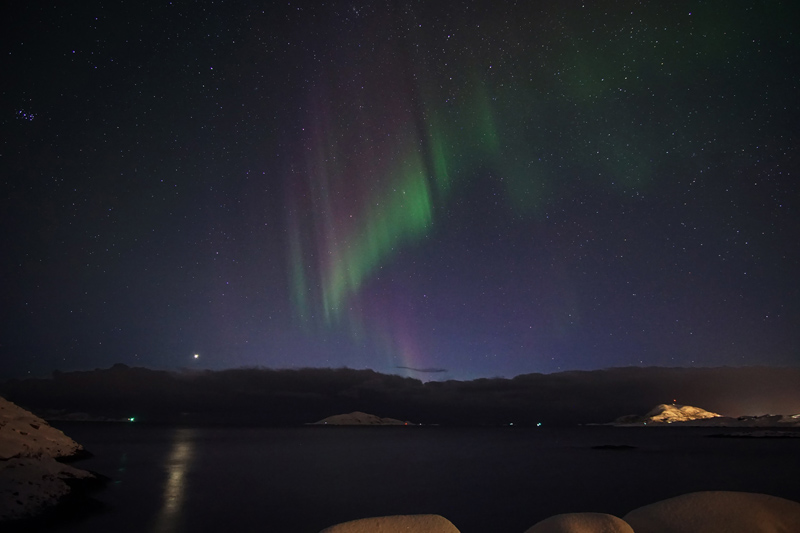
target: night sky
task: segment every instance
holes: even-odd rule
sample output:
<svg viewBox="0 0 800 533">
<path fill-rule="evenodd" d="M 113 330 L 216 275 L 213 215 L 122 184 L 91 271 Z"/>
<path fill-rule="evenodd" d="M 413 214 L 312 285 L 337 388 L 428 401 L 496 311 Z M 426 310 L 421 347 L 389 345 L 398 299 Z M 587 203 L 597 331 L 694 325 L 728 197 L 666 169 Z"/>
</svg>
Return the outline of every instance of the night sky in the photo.
<svg viewBox="0 0 800 533">
<path fill-rule="evenodd" d="M 2 8 L 0 183 L 2 189 L 0 378 L 124 364 L 156 368 L 350 367 L 438 380 L 625 366 L 797 365 L 800 360 L 800 97 L 800 5 L 796 2 L 540 2 L 530 1 L 257 2 L 247 1 L 17 2 Z"/>
</svg>

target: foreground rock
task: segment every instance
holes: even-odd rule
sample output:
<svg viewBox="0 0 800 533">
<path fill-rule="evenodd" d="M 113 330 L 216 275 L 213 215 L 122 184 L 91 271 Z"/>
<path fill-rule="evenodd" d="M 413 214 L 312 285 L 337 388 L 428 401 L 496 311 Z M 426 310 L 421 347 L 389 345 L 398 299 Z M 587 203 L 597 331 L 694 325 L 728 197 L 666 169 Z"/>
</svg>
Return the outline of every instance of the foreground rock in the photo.
<svg viewBox="0 0 800 533">
<path fill-rule="evenodd" d="M 347 414 L 343 414 L 331 416 L 314 423 L 310 425 L 355 425 L 364 426 L 387 425 L 413 425 L 409 422 L 391 418 L 383 418 L 373 415 L 357 411 Z"/>
<path fill-rule="evenodd" d="M 57 462 L 55 458 L 70 458 L 85 452 L 82 446 L 35 415 L 0 397 L 0 522 L 30 518 L 57 504 L 72 492 L 72 485 L 83 482 L 88 483 L 98 481 L 94 474 Z"/>
<path fill-rule="evenodd" d="M 633 533 L 631 526 L 623 520 L 615 516 L 602 513 L 567 513 L 553 516 L 542 521 L 529 528 L 525 533 Z"/>
<path fill-rule="evenodd" d="M 571 513 L 552 516 L 527 529 L 524 533 L 771 533 L 800 533 L 800 503 L 764 494 L 737 492 L 711 491 L 691 493 L 665 500 L 633 510 L 622 518 L 602 513 Z M 454 525 L 440 515 L 399 515 L 362 519 L 338 524 L 324 529 L 319 533 L 459 533 Z"/>
<path fill-rule="evenodd" d="M 685 494 L 642 507 L 628 513 L 622 518 L 638 533 L 791 533 L 800 531 L 800 503 L 764 494 L 716 491 Z"/>
<path fill-rule="evenodd" d="M 89 472 L 60 463 L 47 455 L 36 458 L 16 458 L 0 462 L 0 522 L 30 518 L 56 505 L 72 491 L 70 484 L 77 480 L 88 481 L 94 480 L 95 476 Z"/>
<path fill-rule="evenodd" d="M 459 533 L 458 529 L 447 519 L 439 515 L 426 514 L 428 515 L 401 515 L 361 519 L 335 525 L 324 529 L 319 533 Z"/>
</svg>

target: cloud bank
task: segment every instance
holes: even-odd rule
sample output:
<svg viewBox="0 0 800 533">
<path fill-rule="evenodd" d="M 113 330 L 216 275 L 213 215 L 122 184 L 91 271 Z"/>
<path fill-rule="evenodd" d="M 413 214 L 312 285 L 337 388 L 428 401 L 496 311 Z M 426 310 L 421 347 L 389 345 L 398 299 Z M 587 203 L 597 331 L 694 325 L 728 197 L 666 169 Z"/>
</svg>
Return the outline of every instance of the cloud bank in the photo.
<svg viewBox="0 0 800 533">
<path fill-rule="evenodd" d="M 416 368 L 405 366 L 397 366 L 394 368 L 401 369 L 405 369 L 421 373 L 445 373 L 449 370 L 442 368 Z"/>
</svg>

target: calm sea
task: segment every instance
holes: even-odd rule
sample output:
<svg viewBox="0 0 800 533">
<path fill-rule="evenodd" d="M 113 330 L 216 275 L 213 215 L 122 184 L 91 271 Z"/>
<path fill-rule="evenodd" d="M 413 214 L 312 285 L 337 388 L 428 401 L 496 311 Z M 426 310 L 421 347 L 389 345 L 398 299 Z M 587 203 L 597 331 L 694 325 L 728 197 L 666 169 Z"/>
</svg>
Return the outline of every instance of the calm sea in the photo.
<svg viewBox="0 0 800 533">
<path fill-rule="evenodd" d="M 339 522 L 377 515 L 435 513 L 448 517 L 463 533 L 521 532 L 541 519 L 562 512 L 591 511 L 622 515 L 636 507 L 686 492 L 701 490 L 732 490 L 762 492 L 800 501 L 800 439 L 722 439 L 705 437 L 721 430 L 689 428 L 613 428 L 607 427 L 458 429 L 438 427 L 388 427 L 366 428 L 305 427 L 286 429 L 264 428 L 172 427 L 123 424 L 55 423 L 96 455 L 74 465 L 99 472 L 113 479 L 105 489 L 93 496 L 105 506 L 103 511 L 51 530 L 62 532 L 193 532 L 212 531 L 313 533 Z M 592 448 L 604 445 L 635 446 L 627 450 Z"/>
</svg>

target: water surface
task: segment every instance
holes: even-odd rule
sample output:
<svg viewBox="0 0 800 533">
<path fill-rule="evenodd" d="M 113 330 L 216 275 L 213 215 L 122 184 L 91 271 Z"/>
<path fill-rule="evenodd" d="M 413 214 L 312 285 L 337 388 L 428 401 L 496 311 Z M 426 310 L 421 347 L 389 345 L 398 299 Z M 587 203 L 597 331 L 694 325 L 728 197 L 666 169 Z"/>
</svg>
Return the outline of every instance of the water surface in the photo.
<svg viewBox="0 0 800 533">
<path fill-rule="evenodd" d="M 96 456 L 74 465 L 99 472 L 113 478 L 108 487 L 94 497 L 104 503 L 106 511 L 54 529 L 61 532 L 158 532 L 211 531 L 316 533 L 331 524 L 362 517 L 396 514 L 437 513 L 449 518 L 463 533 L 520 532 L 552 514 L 582 511 L 608 512 L 620 516 L 638 506 L 695 490 L 733 490 L 761 492 L 800 501 L 800 439 L 715 439 L 704 437 L 720 429 L 676 428 L 611 428 L 607 427 L 459 429 L 436 427 L 337 428 L 333 427 L 267 428 L 175 427 L 121 424 L 57 424 Z M 591 447 L 606 444 L 636 446 L 629 450 L 598 450 Z"/>
</svg>

